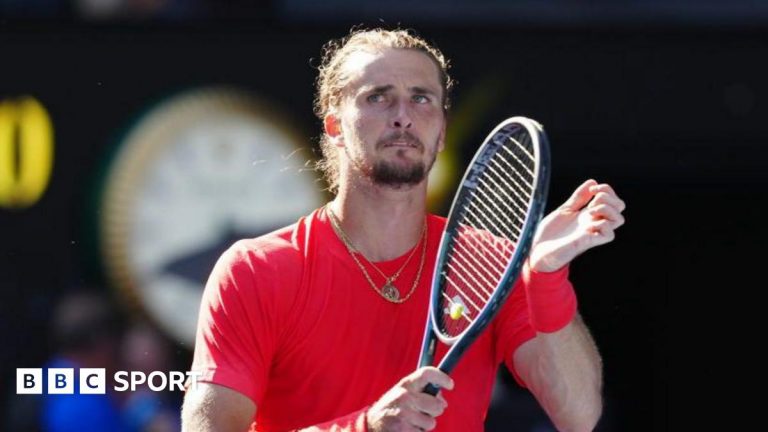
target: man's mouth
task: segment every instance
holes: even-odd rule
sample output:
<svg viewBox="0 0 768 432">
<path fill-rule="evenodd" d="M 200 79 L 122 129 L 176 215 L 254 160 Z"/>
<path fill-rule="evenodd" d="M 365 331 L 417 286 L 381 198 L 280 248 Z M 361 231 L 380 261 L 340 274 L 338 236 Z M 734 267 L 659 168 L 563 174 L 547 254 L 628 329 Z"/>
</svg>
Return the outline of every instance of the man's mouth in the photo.
<svg viewBox="0 0 768 432">
<path fill-rule="evenodd" d="M 405 135 L 396 136 L 392 137 L 382 140 L 382 147 L 411 148 L 418 148 L 420 145 L 420 141 L 416 138 L 410 135 L 404 134 Z"/>
<path fill-rule="evenodd" d="M 385 143 L 384 147 L 397 147 L 416 148 L 417 146 L 416 142 L 405 140 L 393 140 L 395 141 L 390 141 L 386 143 Z"/>
</svg>

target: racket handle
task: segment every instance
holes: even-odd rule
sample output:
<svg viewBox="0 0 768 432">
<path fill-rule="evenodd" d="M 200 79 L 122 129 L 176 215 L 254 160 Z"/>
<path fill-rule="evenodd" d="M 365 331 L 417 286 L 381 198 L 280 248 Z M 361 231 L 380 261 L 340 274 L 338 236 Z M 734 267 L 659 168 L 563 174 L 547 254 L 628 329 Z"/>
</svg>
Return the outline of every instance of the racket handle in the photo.
<svg viewBox="0 0 768 432">
<path fill-rule="evenodd" d="M 440 388 L 436 386 L 431 383 L 430 383 L 423 389 L 423 393 L 429 394 L 433 396 L 436 396 L 440 389 Z"/>
</svg>

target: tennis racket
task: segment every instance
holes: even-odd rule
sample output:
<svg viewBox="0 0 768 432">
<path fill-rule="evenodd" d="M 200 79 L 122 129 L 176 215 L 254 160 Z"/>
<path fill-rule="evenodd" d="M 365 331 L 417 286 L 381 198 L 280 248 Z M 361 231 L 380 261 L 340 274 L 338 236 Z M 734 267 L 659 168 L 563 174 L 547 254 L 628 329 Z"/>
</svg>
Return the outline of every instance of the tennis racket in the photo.
<svg viewBox="0 0 768 432">
<path fill-rule="evenodd" d="M 437 367 L 449 375 L 466 350 L 488 325 L 512 290 L 528 255 L 537 226 L 543 215 L 549 185 L 550 158 L 547 138 L 540 124 L 526 117 L 512 117 L 499 124 L 488 136 L 476 153 L 462 180 L 453 202 L 439 248 L 432 282 L 430 306 L 418 367 L 433 365 L 437 339 L 451 347 Z M 436 396 L 439 389 L 430 383 L 423 391 Z"/>
</svg>

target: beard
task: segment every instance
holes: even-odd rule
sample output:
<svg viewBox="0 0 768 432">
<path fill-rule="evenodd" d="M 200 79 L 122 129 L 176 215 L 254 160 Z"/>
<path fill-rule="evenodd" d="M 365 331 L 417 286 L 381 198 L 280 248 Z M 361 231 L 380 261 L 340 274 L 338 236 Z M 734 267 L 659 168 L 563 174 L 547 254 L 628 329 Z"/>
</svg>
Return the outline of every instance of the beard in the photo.
<svg viewBox="0 0 768 432">
<path fill-rule="evenodd" d="M 394 163 L 387 161 L 377 161 L 373 166 L 370 177 L 374 184 L 399 188 L 405 186 L 412 186 L 418 184 L 424 180 L 427 171 L 423 162 L 419 161 L 413 162 L 406 165 Z"/>
<path fill-rule="evenodd" d="M 436 151 L 431 154 L 430 161 L 426 164 L 422 160 L 401 162 L 400 160 L 395 162 L 384 160 L 379 160 L 374 163 L 370 171 L 369 176 L 373 183 L 377 185 L 395 188 L 407 187 L 417 185 L 423 181 L 432 167 L 436 158 Z M 387 137 L 377 142 L 376 147 L 381 148 L 395 141 L 404 141 L 418 149 L 424 150 L 426 148 L 420 140 L 408 132 L 401 132 Z M 396 155 L 400 158 L 404 158 L 405 149 L 399 149 Z M 433 146 L 436 150 L 437 145 Z"/>
</svg>

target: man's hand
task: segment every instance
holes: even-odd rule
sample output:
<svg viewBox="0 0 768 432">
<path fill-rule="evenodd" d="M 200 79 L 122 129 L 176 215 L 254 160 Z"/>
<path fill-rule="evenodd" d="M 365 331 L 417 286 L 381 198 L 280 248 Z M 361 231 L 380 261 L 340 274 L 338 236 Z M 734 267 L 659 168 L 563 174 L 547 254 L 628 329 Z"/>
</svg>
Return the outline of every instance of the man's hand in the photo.
<svg viewBox="0 0 768 432">
<path fill-rule="evenodd" d="M 590 248 L 610 242 L 615 238 L 614 230 L 624 224 L 624 218 L 621 214 L 625 208 L 625 204 L 608 184 L 599 184 L 594 180 L 588 180 L 579 186 L 568 200 L 541 221 L 536 234 L 530 256 L 530 267 L 537 272 L 552 272 L 566 265 L 577 256 Z"/>
<path fill-rule="evenodd" d="M 388 391 L 375 403 L 369 409 L 367 413 L 368 430 L 372 432 L 413 431 L 433 430 L 436 425 L 436 417 L 442 414 L 447 407 L 447 403 L 440 393 L 436 396 L 421 392 L 427 384 L 431 383 L 448 390 L 453 389 L 453 381 L 448 375 L 433 367 L 423 367 L 404 378 Z"/>
</svg>

